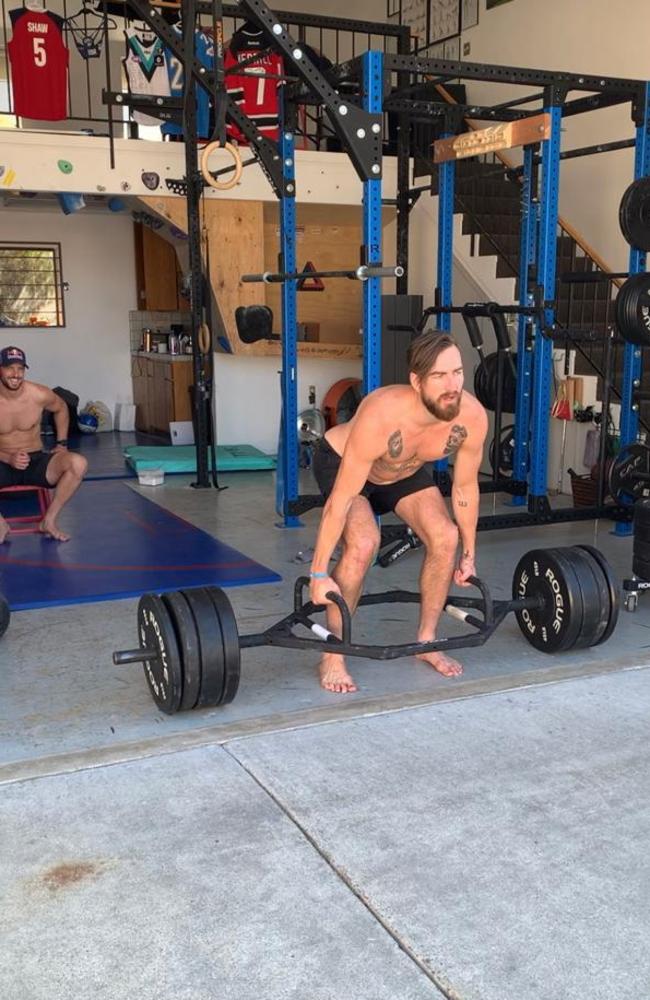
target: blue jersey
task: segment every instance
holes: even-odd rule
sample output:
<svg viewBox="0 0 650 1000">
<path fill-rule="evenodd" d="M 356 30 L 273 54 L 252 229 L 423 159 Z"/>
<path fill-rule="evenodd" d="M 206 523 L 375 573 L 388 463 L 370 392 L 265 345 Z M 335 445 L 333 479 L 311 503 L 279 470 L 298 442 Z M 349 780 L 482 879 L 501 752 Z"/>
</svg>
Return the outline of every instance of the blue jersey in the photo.
<svg viewBox="0 0 650 1000">
<path fill-rule="evenodd" d="M 210 101 L 208 93 L 197 84 L 196 91 L 197 137 L 202 138 L 209 138 L 210 130 Z M 170 49 L 165 49 L 168 70 L 170 91 L 172 97 L 182 98 L 184 94 L 184 69 L 182 64 Z M 212 70 L 214 63 L 214 51 L 212 39 L 201 31 L 196 30 L 195 35 L 195 54 L 200 63 L 208 70 Z M 171 122 L 167 122 L 162 125 L 163 134 L 181 135 L 183 130 L 182 126 Z M 174 30 L 182 39 L 182 28 L 174 26 Z"/>
</svg>

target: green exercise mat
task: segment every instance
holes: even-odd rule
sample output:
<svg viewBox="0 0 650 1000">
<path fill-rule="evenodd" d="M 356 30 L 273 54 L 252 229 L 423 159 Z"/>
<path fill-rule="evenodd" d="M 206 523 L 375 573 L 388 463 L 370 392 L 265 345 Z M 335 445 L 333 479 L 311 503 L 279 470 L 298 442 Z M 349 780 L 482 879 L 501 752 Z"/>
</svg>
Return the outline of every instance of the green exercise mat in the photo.
<svg viewBox="0 0 650 1000">
<path fill-rule="evenodd" d="M 196 451 L 193 445 L 186 446 L 130 446 L 125 449 L 124 454 L 126 461 L 138 472 L 154 468 L 161 468 L 168 473 L 196 473 Z M 217 457 L 217 468 L 219 472 L 274 469 L 276 465 L 275 457 L 264 453 L 251 445 L 221 445 L 216 447 Z"/>
</svg>

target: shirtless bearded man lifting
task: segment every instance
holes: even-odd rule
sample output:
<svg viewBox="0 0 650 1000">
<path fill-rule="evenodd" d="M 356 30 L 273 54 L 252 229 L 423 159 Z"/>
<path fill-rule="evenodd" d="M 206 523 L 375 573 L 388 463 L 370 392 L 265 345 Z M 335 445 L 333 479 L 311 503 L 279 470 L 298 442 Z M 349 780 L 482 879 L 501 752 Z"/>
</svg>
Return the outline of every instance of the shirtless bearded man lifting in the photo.
<svg viewBox="0 0 650 1000">
<path fill-rule="evenodd" d="M 337 608 L 325 598 L 328 591 L 340 592 L 353 613 L 361 595 L 364 578 L 378 551 L 380 536 L 375 515 L 394 511 L 422 540 L 425 551 L 420 577 L 421 602 L 418 641 L 430 641 L 436 637 L 436 628 L 452 579 L 461 587 L 475 572 L 475 549 L 479 504 L 478 474 L 488 425 L 485 410 L 473 396 L 463 390 L 463 372 L 461 354 L 452 336 L 431 331 L 414 339 L 409 350 L 410 384 L 381 387 L 366 396 L 350 421 L 330 428 L 315 450 L 313 468 L 320 490 L 326 498 L 311 567 L 310 597 L 316 604 L 327 604 L 328 629 L 340 636 L 341 621 Z M 321 686 L 337 693 L 357 690 L 341 655 L 324 653 L 320 666 Z M 452 520 L 440 492 L 423 464 L 453 455 Z M 441 652 L 428 652 L 420 657 L 445 676 L 456 676 L 463 671 L 459 663 Z M 339 539 L 343 554 L 330 576 L 328 565 Z M 456 561 L 459 537 L 462 551 Z"/>
</svg>

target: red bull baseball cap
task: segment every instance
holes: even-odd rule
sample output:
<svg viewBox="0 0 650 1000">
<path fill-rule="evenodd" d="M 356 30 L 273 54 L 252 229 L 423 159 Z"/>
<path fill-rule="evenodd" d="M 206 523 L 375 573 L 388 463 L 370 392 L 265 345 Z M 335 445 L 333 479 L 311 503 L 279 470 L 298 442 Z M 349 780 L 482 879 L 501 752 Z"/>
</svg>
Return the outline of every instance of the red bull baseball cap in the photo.
<svg viewBox="0 0 650 1000">
<path fill-rule="evenodd" d="M 26 360 L 26 356 L 23 350 L 15 346 L 9 346 L 0 350 L 0 367 L 7 367 L 14 364 L 22 365 L 23 367 L 28 368 L 29 367 Z"/>
</svg>

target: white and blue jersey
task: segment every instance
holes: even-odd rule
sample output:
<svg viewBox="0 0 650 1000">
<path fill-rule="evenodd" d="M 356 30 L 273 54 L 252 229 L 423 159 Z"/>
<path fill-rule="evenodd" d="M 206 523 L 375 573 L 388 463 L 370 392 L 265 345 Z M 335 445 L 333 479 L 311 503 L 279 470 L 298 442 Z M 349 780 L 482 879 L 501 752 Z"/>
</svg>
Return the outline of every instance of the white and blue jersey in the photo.
<svg viewBox="0 0 650 1000">
<path fill-rule="evenodd" d="M 170 96 L 182 99 L 184 93 L 184 70 L 183 65 L 170 49 L 166 49 L 166 59 L 169 78 Z M 210 101 L 208 93 L 197 84 L 196 95 L 197 137 L 202 138 L 209 138 L 210 132 Z M 195 33 L 195 54 L 200 63 L 208 70 L 213 70 L 214 64 L 214 49 L 212 39 L 203 32 L 198 30 Z M 182 134 L 183 130 L 181 125 L 171 122 L 165 122 L 162 126 L 162 134 L 178 135 Z M 175 24 L 173 29 L 182 39 L 182 28 Z"/>
</svg>

